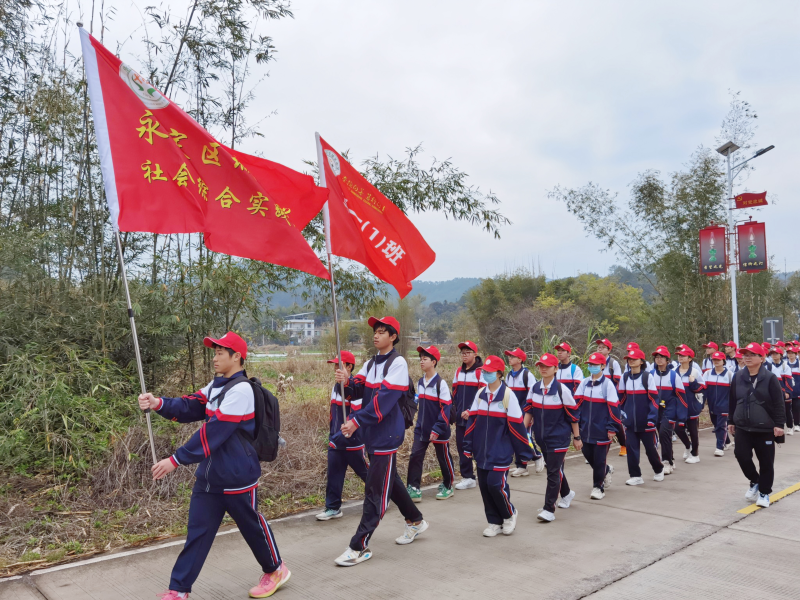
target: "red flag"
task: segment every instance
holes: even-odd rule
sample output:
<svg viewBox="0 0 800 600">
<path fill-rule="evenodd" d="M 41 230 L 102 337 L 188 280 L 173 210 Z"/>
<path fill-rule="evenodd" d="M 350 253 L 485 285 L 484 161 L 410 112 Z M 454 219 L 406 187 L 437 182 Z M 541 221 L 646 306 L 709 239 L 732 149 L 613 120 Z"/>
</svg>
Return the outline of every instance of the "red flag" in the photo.
<svg viewBox="0 0 800 600">
<path fill-rule="evenodd" d="M 768 204 L 766 198 L 767 193 L 766 191 L 762 193 L 743 193 L 735 197 L 736 209 L 754 207 Z"/>
<path fill-rule="evenodd" d="M 427 269 L 435 261 L 435 254 L 405 214 L 373 186 L 337 152 L 320 137 L 324 158 L 323 162 L 326 182 L 329 191 L 328 200 L 330 216 L 332 249 L 335 255 L 352 259 L 366 266 L 374 275 L 395 287 L 401 298 L 405 297 L 412 289 L 410 282 Z"/>
<path fill-rule="evenodd" d="M 155 89 L 138 73 L 122 62 L 81 28 L 81 41 L 106 193 L 113 225 L 120 230 L 162 233 L 204 233 L 206 246 L 214 251 L 294 268 L 328 279 L 327 271 L 300 231 L 324 204 L 328 191 L 316 187 L 312 178 L 275 163 L 229 149 L 218 142 L 186 113 Z"/>
</svg>

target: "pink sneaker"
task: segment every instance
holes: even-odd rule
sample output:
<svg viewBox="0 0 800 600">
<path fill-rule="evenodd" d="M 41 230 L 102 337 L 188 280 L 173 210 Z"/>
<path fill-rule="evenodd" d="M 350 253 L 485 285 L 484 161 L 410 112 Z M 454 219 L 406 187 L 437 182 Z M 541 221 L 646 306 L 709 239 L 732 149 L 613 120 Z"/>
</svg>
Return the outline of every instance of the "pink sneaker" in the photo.
<svg viewBox="0 0 800 600">
<path fill-rule="evenodd" d="M 265 598 L 270 596 L 276 592 L 283 584 L 289 580 L 291 573 L 285 565 L 285 562 L 282 562 L 279 568 L 271 574 L 264 573 L 261 577 L 258 585 L 249 591 L 250 598 Z"/>
<path fill-rule="evenodd" d="M 179 592 L 173 590 L 169 590 L 169 591 L 161 593 L 160 598 L 162 600 L 181 600 L 190 598 L 188 592 L 185 596 L 181 596 Z"/>
</svg>

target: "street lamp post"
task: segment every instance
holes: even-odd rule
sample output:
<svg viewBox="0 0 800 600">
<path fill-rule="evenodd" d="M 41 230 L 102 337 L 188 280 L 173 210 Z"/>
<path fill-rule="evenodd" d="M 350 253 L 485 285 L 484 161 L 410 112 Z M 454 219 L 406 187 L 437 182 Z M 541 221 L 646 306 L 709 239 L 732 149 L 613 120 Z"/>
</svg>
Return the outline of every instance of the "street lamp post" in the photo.
<svg viewBox="0 0 800 600">
<path fill-rule="evenodd" d="M 729 235 L 734 235 L 735 220 L 733 211 L 735 207 L 732 191 L 733 179 L 741 172 L 741 168 L 751 160 L 764 154 L 773 149 L 774 145 L 759 150 L 751 157 L 731 167 L 731 154 L 741 147 L 732 142 L 728 142 L 716 150 L 717 152 L 725 156 L 727 164 L 727 195 L 729 214 Z M 729 243 L 729 271 L 731 283 L 733 340 L 739 347 L 737 287 L 735 260 L 735 243 Z"/>
</svg>

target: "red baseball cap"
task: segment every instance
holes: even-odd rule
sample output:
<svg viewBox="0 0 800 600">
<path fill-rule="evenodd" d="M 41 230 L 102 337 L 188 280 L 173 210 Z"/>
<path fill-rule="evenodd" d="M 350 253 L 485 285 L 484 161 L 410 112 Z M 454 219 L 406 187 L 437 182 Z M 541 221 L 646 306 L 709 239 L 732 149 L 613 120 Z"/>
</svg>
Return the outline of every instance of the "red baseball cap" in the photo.
<svg viewBox="0 0 800 600">
<path fill-rule="evenodd" d="M 723 352 L 717 351 L 712 354 L 710 358 L 713 360 L 721 360 L 726 361 L 727 357 Z"/>
<path fill-rule="evenodd" d="M 736 351 L 734 358 L 743 358 L 743 355 L 737 349 L 737 353 Z"/>
<path fill-rule="evenodd" d="M 348 351 L 341 351 L 341 355 L 343 363 L 355 364 L 355 358 L 353 353 Z M 332 364 L 338 364 L 338 357 L 336 357 L 326 362 Z"/>
<path fill-rule="evenodd" d="M 207 337 L 204 338 L 203 342 L 206 347 L 212 348 L 215 344 L 222 347 L 230 349 L 241 354 L 242 359 L 246 358 L 247 352 L 247 343 L 240 336 L 233 332 L 229 331 L 225 335 L 218 339 Z"/>
<path fill-rule="evenodd" d="M 566 351 L 570 353 L 572 352 L 572 349 L 568 342 L 562 342 L 562 343 L 555 346 L 556 351 L 557 350 L 562 350 Z"/>
<path fill-rule="evenodd" d="M 770 349 L 771 348 L 771 344 L 768 342 L 763 342 L 760 344 L 763 350 L 766 351 Z"/>
<path fill-rule="evenodd" d="M 658 346 L 655 351 L 652 352 L 652 356 L 660 355 L 669 358 L 671 357 L 671 354 L 667 347 L 662 345 L 663 346 Z"/>
<path fill-rule="evenodd" d="M 499 357 L 495 355 L 490 355 L 484 362 L 481 368 L 483 371 L 490 372 L 503 372 L 506 366 L 504 360 Z"/>
<path fill-rule="evenodd" d="M 695 352 L 688 346 L 684 344 L 681 349 L 677 352 L 678 355 L 685 356 L 690 356 L 688 357 L 694 358 L 695 356 Z"/>
<path fill-rule="evenodd" d="M 638 343 L 634 342 L 629 342 L 626 347 L 626 350 L 637 349 L 640 347 Z"/>
<path fill-rule="evenodd" d="M 780 340 L 775 343 L 775 346 L 778 346 L 784 348 L 786 347 L 786 343 L 784 341 Z"/>
<path fill-rule="evenodd" d="M 599 353 L 594 353 L 589 356 L 586 363 L 603 366 L 606 364 L 606 360 L 605 356 Z"/>
<path fill-rule="evenodd" d="M 610 350 L 613 349 L 613 346 L 609 339 L 604 338 L 604 339 L 597 340 L 595 343 L 599 345 L 601 344 L 605 346 Z"/>
<path fill-rule="evenodd" d="M 749 352 L 763 357 L 767 354 L 764 348 L 760 343 L 753 342 L 740 349 L 740 353 Z"/>
<path fill-rule="evenodd" d="M 434 358 L 438 363 L 441 359 L 441 354 L 436 346 L 432 345 L 426 348 L 421 346 L 417 346 L 417 351 L 422 354 L 426 354 Z"/>
<path fill-rule="evenodd" d="M 381 324 L 391 326 L 399 335 L 400 331 L 400 326 L 398 321 L 394 317 L 389 316 L 381 318 L 371 317 L 367 320 L 370 327 L 374 328 L 376 324 Z"/>
<path fill-rule="evenodd" d="M 714 342 L 713 341 L 709 341 L 708 343 L 702 345 L 703 348 L 717 350 L 719 349 L 718 345 Z"/>
<path fill-rule="evenodd" d="M 559 361 L 554 355 L 547 353 L 542 354 L 538 361 L 536 361 L 535 366 L 539 366 L 554 367 L 558 366 Z"/>
<path fill-rule="evenodd" d="M 731 347 L 736 349 L 737 347 L 737 346 L 735 342 L 731 340 L 723 344 L 723 347 Z"/>
<path fill-rule="evenodd" d="M 469 340 L 466 341 L 458 344 L 458 348 L 461 349 L 467 348 L 471 350 L 476 353 L 478 352 L 478 348 L 476 344 L 473 342 Z"/>
<path fill-rule="evenodd" d="M 634 347 L 629 349 L 627 355 L 625 356 L 625 360 L 636 359 L 646 360 L 644 352 L 638 347 Z"/>
<path fill-rule="evenodd" d="M 776 353 L 780 355 L 784 355 L 784 348 L 781 347 L 776 345 L 777 346 L 772 347 L 770 351 L 770 355 L 772 353 Z"/>
<path fill-rule="evenodd" d="M 787 352 L 792 352 L 797 354 L 800 350 L 798 347 L 793 345 L 787 348 Z"/>
<path fill-rule="evenodd" d="M 527 356 L 525 352 L 519 348 L 515 348 L 514 350 L 505 350 L 504 353 L 505 356 L 514 356 L 518 358 L 523 362 L 527 361 Z"/>
</svg>

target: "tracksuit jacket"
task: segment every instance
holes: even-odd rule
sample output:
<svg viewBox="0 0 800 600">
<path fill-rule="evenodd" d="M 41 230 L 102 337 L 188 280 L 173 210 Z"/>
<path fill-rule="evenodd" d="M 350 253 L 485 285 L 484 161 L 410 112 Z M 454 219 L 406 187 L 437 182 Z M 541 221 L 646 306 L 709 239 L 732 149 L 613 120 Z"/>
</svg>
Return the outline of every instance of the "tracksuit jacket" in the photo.
<svg viewBox="0 0 800 600">
<path fill-rule="evenodd" d="M 706 374 L 705 381 L 706 387 L 704 392 L 711 414 L 728 417 L 730 387 L 734 374 L 728 368 L 724 368 L 722 372 L 718 374 L 714 368 Z"/>
<path fill-rule="evenodd" d="M 449 421 L 449 414 L 452 401 L 448 385 L 437 372 L 430 381 L 426 382 L 424 377 L 420 378 L 417 385 L 419 402 L 418 407 L 418 414 L 414 431 L 414 441 L 429 441 L 432 432 L 437 436 L 432 442 L 437 443 L 445 443 L 449 440 L 451 432 Z"/>
<path fill-rule="evenodd" d="M 791 367 L 789 368 L 785 359 L 781 360 L 779 364 L 774 363 L 774 360 L 768 359 L 765 364 L 766 368 L 778 377 L 782 389 L 785 393 L 789 393 L 791 396 L 792 390 L 791 380 L 793 379 Z"/>
<path fill-rule="evenodd" d="M 402 355 L 395 358 L 385 378 L 383 377 L 384 363 L 397 351 L 393 348 L 389 353 L 375 356 L 372 368 L 367 372 L 368 360 L 352 381 L 354 399 L 362 399 L 361 409 L 349 415 L 348 419 L 353 421 L 358 428 L 365 427 L 361 434 L 361 438 L 369 454 L 385 455 L 395 453 L 403 442 L 405 431 L 405 422 L 398 401 L 403 393 L 408 390 L 408 366 Z"/>
<path fill-rule="evenodd" d="M 714 367 L 712 359 L 708 357 L 704 357 L 702 363 L 702 374 L 704 375 L 709 371 L 714 369 Z"/>
<path fill-rule="evenodd" d="M 608 379 L 611 380 L 615 387 L 617 386 L 619 382 L 623 372 L 617 360 L 609 357 L 603 372 L 604 376 Z"/>
<path fill-rule="evenodd" d="M 524 366 L 519 372 L 510 371 L 506 376 L 505 382 L 508 387 L 515 395 L 521 408 L 524 408 L 527 401 L 527 397 L 530 390 L 537 381 L 534 375 Z M 527 373 L 527 387 L 525 384 L 525 373 Z"/>
<path fill-rule="evenodd" d="M 580 405 L 580 434 L 584 443 L 600 445 L 608 445 L 612 442 L 608 435 L 610 433 L 616 434 L 617 426 L 621 423 L 619 411 L 618 395 L 614 384 L 602 376 L 596 381 L 589 377 L 581 382 L 576 393 L 575 398 Z"/>
<path fill-rule="evenodd" d="M 740 367 L 736 358 L 731 358 L 727 357 L 725 363 L 726 367 L 730 373 L 734 374 L 742 367 Z"/>
<path fill-rule="evenodd" d="M 537 441 L 545 452 L 566 452 L 570 444 L 572 433 L 571 423 L 579 423 L 579 414 L 578 405 L 569 387 L 555 378 L 547 389 L 541 381 L 537 382 L 530 390 L 525 410 L 533 416 L 532 430 Z"/>
<path fill-rule="evenodd" d="M 568 387 L 572 395 L 574 395 L 579 385 L 584 378 L 584 375 L 581 369 L 576 365 L 571 362 L 565 365 L 559 362 L 558 369 L 556 375 L 556 379 Z"/>
<path fill-rule="evenodd" d="M 658 403 L 664 407 L 663 419 L 665 418 L 672 424 L 676 423 L 678 419 L 679 406 L 688 409 L 688 405 L 685 395 L 685 389 L 681 379 L 669 363 L 665 371 L 660 371 L 657 367 L 650 371 L 650 377 L 654 380 L 656 388 L 658 391 Z"/>
<path fill-rule="evenodd" d="M 461 426 L 466 426 L 467 421 L 462 419 L 460 415 L 465 411 L 469 410 L 473 403 L 479 388 L 487 384 L 482 378 L 482 372 L 481 368 L 483 363 L 481 357 L 476 357 L 475 363 L 468 370 L 463 365 L 457 369 L 454 378 L 452 387 L 453 401 L 453 406 L 458 416 L 455 419 L 455 424 Z"/>
<path fill-rule="evenodd" d="M 351 451 L 357 451 L 365 449 L 365 445 L 361 439 L 361 432 L 357 429 L 350 438 L 345 438 L 341 431 L 344 420 L 342 409 L 342 400 L 339 383 L 334 385 L 331 397 L 330 410 L 329 447 L 334 450 Z M 344 405 L 348 416 L 355 411 L 359 410 L 362 404 L 362 399 L 352 399 L 354 378 L 352 376 L 349 381 L 345 386 L 345 396 Z"/>
<path fill-rule="evenodd" d="M 697 419 L 702 411 L 704 404 L 704 398 L 702 392 L 705 388 L 705 381 L 702 375 L 697 373 L 694 368 L 690 368 L 685 374 L 681 375 L 679 369 L 675 373 L 681 378 L 685 391 L 685 405 L 678 403 L 677 422 L 681 424 L 687 423 L 689 419 Z M 688 380 L 692 374 L 696 378 L 693 383 Z"/>
<path fill-rule="evenodd" d="M 507 471 L 513 460 L 515 454 L 526 462 L 533 459 L 533 450 L 523 423 L 523 413 L 511 393 L 506 410 L 503 401 L 507 386 L 503 382 L 494 394 L 486 387 L 482 388 L 475 398 L 469 410 L 469 417 L 464 440 L 464 453 L 467 457 L 474 458 L 479 469 L 494 471 Z"/>
<path fill-rule="evenodd" d="M 242 371 L 230 378 L 218 377 L 198 392 L 179 398 L 161 398 L 156 412 L 163 417 L 182 423 L 205 421 L 202 425 L 183 446 L 177 449 L 170 459 L 175 466 L 199 463 L 194 490 L 199 492 L 233 494 L 247 493 L 257 487 L 262 468 L 255 452 L 250 443 L 240 438 L 237 432 L 242 431 L 252 437 L 255 432 L 255 409 L 253 388 L 249 382 L 242 382 L 229 389 L 220 404 L 216 398 L 227 383 L 232 379 L 246 374 Z"/>
<path fill-rule="evenodd" d="M 623 413 L 623 422 L 626 428 L 636 432 L 655 431 L 658 414 L 658 392 L 655 378 L 652 374 L 648 373 L 647 389 L 642 382 L 644 371 L 634 375 L 628 370 L 619 382 L 618 391 L 620 398 L 620 408 Z"/>
<path fill-rule="evenodd" d="M 800 357 L 794 363 L 790 363 L 787 358 L 786 365 L 790 371 L 792 376 L 789 382 L 791 388 L 790 395 L 792 398 L 796 398 L 800 397 Z"/>
</svg>

